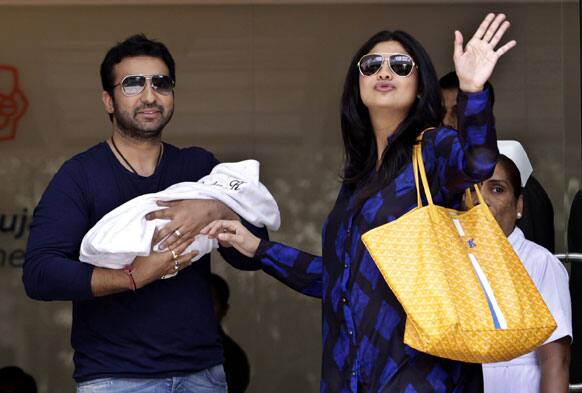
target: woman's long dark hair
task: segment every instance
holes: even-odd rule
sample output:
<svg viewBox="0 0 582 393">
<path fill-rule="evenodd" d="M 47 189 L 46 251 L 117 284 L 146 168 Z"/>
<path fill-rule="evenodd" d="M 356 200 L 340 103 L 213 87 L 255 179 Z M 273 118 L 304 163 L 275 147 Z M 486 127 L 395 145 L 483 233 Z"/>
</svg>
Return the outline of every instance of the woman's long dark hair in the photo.
<svg viewBox="0 0 582 393">
<path fill-rule="evenodd" d="M 378 191 L 396 176 L 398 170 L 412 159 L 412 149 L 417 137 L 424 128 L 438 126 L 441 122 L 443 111 L 437 76 L 432 63 L 426 51 L 419 42 L 407 33 L 400 31 L 381 31 L 373 36 L 357 51 L 352 60 L 346 76 L 341 102 L 341 125 L 345 151 L 345 160 L 343 178 L 344 184 L 352 189 L 362 180 L 375 171 L 377 152 L 375 136 L 368 110 L 360 97 L 358 61 L 361 57 L 369 52 L 378 43 L 388 41 L 398 41 L 413 58 L 418 68 L 418 96 L 406 117 L 399 126 L 383 154 L 381 168 L 364 188 L 359 198 L 360 203 Z"/>
</svg>

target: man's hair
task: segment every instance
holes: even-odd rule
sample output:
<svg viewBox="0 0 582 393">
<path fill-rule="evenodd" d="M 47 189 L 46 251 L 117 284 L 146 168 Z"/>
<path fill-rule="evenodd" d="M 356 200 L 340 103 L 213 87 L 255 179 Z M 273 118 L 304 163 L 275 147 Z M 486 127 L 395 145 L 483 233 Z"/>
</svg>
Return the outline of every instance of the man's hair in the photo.
<svg viewBox="0 0 582 393">
<path fill-rule="evenodd" d="M 104 59 L 101 64 L 100 69 L 101 80 L 103 89 L 109 93 L 113 98 L 113 92 L 115 80 L 115 76 L 113 70 L 114 66 L 126 58 L 141 56 L 147 56 L 161 59 L 166 65 L 169 71 L 169 75 L 174 82 L 176 81 L 175 72 L 175 65 L 174 60 L 168 49 L 163 43 L 153 40 L 148 39 L 143 33 L 134 35 L 119 43 L 108 51 Z"/>
<path fill-rule="evenodd" d="M 439 85 L 441 89 L 458 89 L 459 87 L 459 80 L 457 75 L 455 71 L 451 71 L 439 79 Z"/>
<path fill-rule="evenodd" d="M 459 80 L 457 75 L 455 71 L 451 71 L 443 76 L 439 80 L 439 85 L 441 90 L 452 89 L 459 89 Z M 495 97 L 493 85 L 488 81 L 485 84 L 485 88 L 489 87 L 489 94 L 492 108 L 495 101 Z"/>
</svg>

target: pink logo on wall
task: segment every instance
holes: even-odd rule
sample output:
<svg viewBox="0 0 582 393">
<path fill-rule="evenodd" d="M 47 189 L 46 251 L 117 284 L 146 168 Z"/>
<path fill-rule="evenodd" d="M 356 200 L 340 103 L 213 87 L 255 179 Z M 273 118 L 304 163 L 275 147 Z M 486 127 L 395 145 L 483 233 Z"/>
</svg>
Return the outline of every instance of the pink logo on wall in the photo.
<svg viewBox="0 0 582 393">
<path fill-rule="evenodd" d="M 4 141 L 11 140 L 15 138 L 19 121 L 27 111 L 28 105 L 28 101 L 20 89 L 19 84 L 18 72 L 16 68 L 8 65 L 0 65 L 0 141 Z"/>
</svg>

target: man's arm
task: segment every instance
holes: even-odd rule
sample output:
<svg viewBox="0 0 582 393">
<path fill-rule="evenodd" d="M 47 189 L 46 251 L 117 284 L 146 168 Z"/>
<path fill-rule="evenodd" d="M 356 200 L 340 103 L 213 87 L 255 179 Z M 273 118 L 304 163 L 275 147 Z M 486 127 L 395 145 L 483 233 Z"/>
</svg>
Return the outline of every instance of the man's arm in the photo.
<svg viewBox="0 0 582 393">
<path fill-rule="evenodd" d="M 39 300 L 79 300 L 92 298 L 91 277 L 93 273 L 93 266 L 78 262 L 78 251 L 83 235 L 89 228 L 89 210 L 87 194 L 87 183 L 82 173 L 81 163 L 71 159 L 63 165 L 50 182 L 34 212 L 23 268 L 23 281 L 27 294 L 32 298 Z"/>
<path fill-rule="evenodd" d="M 189 265 L 190 261 L 197 253 L 196 251 L 181 255 L 189 244 L 184 243 L 171 251 L 159 253 L 152 251 L 150 255 L 146 257 L 136 257 L 131 265 L 126 270 L 118 270 L 102 268 L 94 268 L 91 280 L 91 288 L 93 296 L 98 297 L 141 288 L 159 279 L 164 275 L 168 274 L 175 273 Z M 181 257 L 174 259 L 172 252 Z"/>
<path fill-rule="evenodd" d="M 79 250 L 82 239 L 90 226 L 90 192 L 80 163 L 73 159 L 64 164 L 51 181 L 34 212 L 23 269 L 23 282 L 28 296 L 38 300 L 81 300 L 121 292 L 133 288 L 128 272 L 94 267 L 78 260 Z M 170 252 L 154 253 L 148 257 L 138 257 L 131 266 L 135 287 L 139 288 L 158 279 L 163 275 L 174 271 L 175 262 Z M 179 268 L 184 268 L 195 254 L 189 254 L 178 258 Z M 173 250 L 180 254 L 186 247 Z"/>
<path fill-rule="evenodd" d="M 160 246 L 161 250 L 167 247 L 174 248 L 184 243 L 190 243 L 194 241 L 195 236 L 199 234 L 200 230 L 214 220 L 239 220 L 239 216 L 222 202 L 210 199 L 189 199 L 191 200 L 162 201 L 158 201 L 158 205 L 166 208 L 149 213 L 145 216 L 147 220 L 161 219 L 170 221 L 154 236 L 153 243 L 156 244 L 161 240 L 167 238 Z"/>
<path fill-rule="evenodd" d="M 541 371 L 540 393 L 568 392 L 570 356 L 570 337 L 566 336 L 547 344 L 543 345 L 536 350 L 536 354 Z"/>
</svg>

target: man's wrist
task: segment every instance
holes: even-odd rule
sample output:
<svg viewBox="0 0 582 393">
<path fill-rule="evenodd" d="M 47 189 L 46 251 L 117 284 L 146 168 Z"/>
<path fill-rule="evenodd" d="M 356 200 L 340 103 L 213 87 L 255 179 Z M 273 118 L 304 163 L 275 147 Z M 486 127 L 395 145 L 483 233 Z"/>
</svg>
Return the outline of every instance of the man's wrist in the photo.
<svg viewBox="0 0 582 393">
<path fill-rule="evenodd" d="M 123 268 L 123 271 L 127 274 L 128 278 L 128 286 L 131 291 L 135 291 L 137 288 L 135 278 L 134 280 L 132 265 L 128 265 Z"/>
<path fill-rule="evenodd" d="M 138 289 L 142 288 L 156 280 L 158 277 L 154 278 L 150 277 L 153 275 L 148 271 L 144 271 L 143 264 L 137 266 L 137 270 L 134 262 L 131 266 L 132 266 L 131 277 L 135 284 L 135 288 Z M 141 256 L 136 258 L 142 258 Z"/>
<path fill-rule="evenodd" d="M 130 289 L 135 281 L 136 289 L 140 288 L 138 280 L 135 274 L 135 270 L 132 269 L 132 274 L 133 282 L 129 283 L 128 273 L 122 269 L 111 269 L 98 267 L 94 267 L 91 279 L 91 289 L 93 297 L 98 297 L 123 292 Z"/>
<path fill-rule="evenodd" d="M 231 209 L 223 203 L 219 201 L 213 201 L 215 204 L 216 219 L 223 220 L 235 220 L 240 221 L 240 219 L 238 215 Z"/>
</svg>

